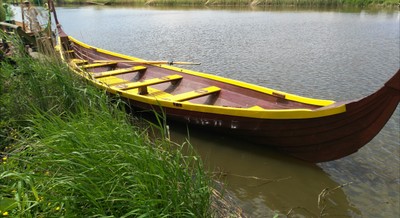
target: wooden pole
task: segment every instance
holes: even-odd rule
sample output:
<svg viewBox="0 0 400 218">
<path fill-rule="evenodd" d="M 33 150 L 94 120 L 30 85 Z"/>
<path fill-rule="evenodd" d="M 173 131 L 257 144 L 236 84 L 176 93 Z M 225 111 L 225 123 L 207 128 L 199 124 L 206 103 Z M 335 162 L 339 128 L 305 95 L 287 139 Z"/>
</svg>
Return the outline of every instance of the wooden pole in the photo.
<svg viewBox="0 0 400 218">
<path fill-rule="evenodd" d="M 100 63 L 109 62 L 126 63 L 143 64 L 160 64 L 177 65 L 199 65 L 202 63 L 188 62 L 184 62 L 166 61 L 141 61 L 123 60 L 96 60 L 93 62 Z"/>
<path fill-rule="evenodd" d="M 23 6 L 24 8 L 23 0 L 20 0 L 21 13 L 22 19 L 22 27 L 24 31 L 25 32 L 26 32 L 25 21 L 24 11 Z"/>
</svg>

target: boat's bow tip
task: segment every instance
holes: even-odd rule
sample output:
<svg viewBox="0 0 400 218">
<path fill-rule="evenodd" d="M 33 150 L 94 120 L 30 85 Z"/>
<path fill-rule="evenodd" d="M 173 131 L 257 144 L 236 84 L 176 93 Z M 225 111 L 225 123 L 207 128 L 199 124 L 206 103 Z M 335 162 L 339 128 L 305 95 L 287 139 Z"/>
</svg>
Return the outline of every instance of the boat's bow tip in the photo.
<svg viewBox="0 0 400 218">
<path fill-rule="evenodd" d="M 400 93 L 400 68 L 395 75 L 385 83 L 385 86 L 388 87 L 398 90 Z"/>
</svg>

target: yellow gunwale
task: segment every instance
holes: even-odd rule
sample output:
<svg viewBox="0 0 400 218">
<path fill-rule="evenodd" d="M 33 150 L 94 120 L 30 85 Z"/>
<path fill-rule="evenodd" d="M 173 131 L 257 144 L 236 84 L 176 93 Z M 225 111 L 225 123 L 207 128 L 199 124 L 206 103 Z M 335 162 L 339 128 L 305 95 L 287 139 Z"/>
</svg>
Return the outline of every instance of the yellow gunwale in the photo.
<svg viewBox="0 0 400 218">
<path fill-rule="evenodd" d="M 309 98 L 291 94 L 276 90 L 271 89 L 248 83 L 218 76 L 166 65 L 161 65 L 157 64 L 159 67 L 176 71 L 182 73 L 201 77 L 226 83 L 253 90 L 270 95 L 276 94 L 285 95 L 285 99 L 323 107 L 317 110 L 301 109 L 273 109 L 255 110 L 254 106 L 247 108 L 226 107 L 200 104 L 195 104 L 187 101 L 181 102 L 172 101 L 164 98 L 158 98 L 154 96 L 146 96 L 114 88 L 102 82 L 92 78 L 88 75 L 78 71 L 69 65 L 69 67 L 76 73 L 84 77 L 92 82 L 97 86 L 114 94 L 118 94 L 123 97 L 153 105 L 157 107 L 166 107 L 181 110 L 194 111 L 198 112 L 232 116 L 253 118 L 266 119 L 303 119 L 323 117 L 342 113 L 346 112 L 346 108 L 345 104 L 334 107 L 323 108 L 335 103 L 335 101 Z M 68 36 L 69 40 L 85 48 L 94 49 L 98 52 L 132 61 L 146 61 L 143 59 L 133 57 L 94 47 L 81 42 L 70 36 Z M 57 49 L 58 49 L 63 60 L 65 61 L 60 47 L 58 45 Z M 176 106 L 178 102 L 179 107 Z"/>
</svg>

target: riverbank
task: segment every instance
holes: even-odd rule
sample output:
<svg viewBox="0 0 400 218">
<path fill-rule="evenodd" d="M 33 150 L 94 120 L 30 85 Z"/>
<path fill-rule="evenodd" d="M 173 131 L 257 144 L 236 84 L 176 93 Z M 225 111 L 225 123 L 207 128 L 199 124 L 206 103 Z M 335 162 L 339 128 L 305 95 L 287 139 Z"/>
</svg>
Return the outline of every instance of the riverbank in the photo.
<svg viewBox="0 0 400 218">
<path fill-rule="evenodd" d="M 176 6 L 180 5 L 203 6 L 280 6 L 303 7 L 399 7 L 400 5 L 397 0 L 60 0 L 56 3 L 65 4 L 87 4 L 110 5 L 155 5 Z"/>
<path fill-rule="evenodd" d="M 160 125 L 151 124 L 128 115 L 124 110 L 126 105 L 117 98 L 113 98 L 73 76 L 61 62 L 52 58 L 36 60 L 27 55 L 23 49 L 15 49 L 11 61 L 2 59 L 0 65 L 0 216 L 19 217 L 71 217 L 80 216 L 85 217 L 102 216 L 125 217 L 133 216 L 206 217 L 221 213 L 218 204 L 219 199 L 210 178 L 206 173 L 200 158 L 196 156 L 189 143 L 183 144 L 176 144 L 163 137 L 156 139 L 149 136 L 149 132 L 158 131 L 164 136 L 165 129 Z M 230 206 L 226 204 L 224 210 Z"/>
</svg>

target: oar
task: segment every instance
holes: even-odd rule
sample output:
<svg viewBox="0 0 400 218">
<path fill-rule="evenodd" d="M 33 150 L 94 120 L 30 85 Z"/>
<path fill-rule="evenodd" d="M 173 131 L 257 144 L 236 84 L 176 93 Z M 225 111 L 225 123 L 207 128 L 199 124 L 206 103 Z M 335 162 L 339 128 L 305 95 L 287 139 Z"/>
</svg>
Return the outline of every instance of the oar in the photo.
<svg viewBox="0 0 400 218">
<path fill-rule="evenodd" d="M 184 62 L 166 61 L 140 61 L 122 60 L 97 60 L 93 61 L 96 63 L 109 62 L 126 63 L 143 64 L 160 64 L 177 65 L 199 65 L 202 63 L 190 62 Z"/>
</svg>

